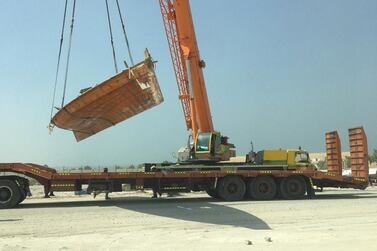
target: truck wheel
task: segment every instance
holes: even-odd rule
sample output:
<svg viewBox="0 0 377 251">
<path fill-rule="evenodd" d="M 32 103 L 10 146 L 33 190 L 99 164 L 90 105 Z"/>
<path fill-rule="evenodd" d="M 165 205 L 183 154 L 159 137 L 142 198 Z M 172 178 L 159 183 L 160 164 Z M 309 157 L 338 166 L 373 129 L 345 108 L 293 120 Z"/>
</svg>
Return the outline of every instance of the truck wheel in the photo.
<svg viewBox="0 0 377 251">
<path fill-rule="evenodd" d="M 19 204 L 25 200 L 27 196 L 25 191 L 21 188 L 19 189 L 20 193 L 20 198 L 18 203 L 16 204 Z"/>
<path fill-rule="evenodd" d="M 19 202 L 21 197 L 20 189 L 19 188 L 15 182 L 10 180 L 0 180 L 0 209 L 3 209 L 15 207 Z"/>
<path fill-rule="evenodd" d="M 217 190 L 212 189 L 208 189 L 207 191 L 206 189 L 207 194 L 213 198 L 218 199 L 219 197 L 216 191 Z"/>
<path fill-rule="evenodd" d="M 277 191 L 277 186 L 275 181 L 273 177 L 267 176 L 259 176 L 249 181 L 248 186 L 248 195 L 252 198 L 258 200 L 270 200 L 274 199 L 275 196 Z"/>
<path fill-rule="evenodd" d="M 234 176 L 229 176 L 221 179 L 217 187 L 217 193 L 220 198 L 227 201 L 233 201 L 242 200 L 245 194 L 246 190 L 246 186 L 244 182 L 240 177 Z"/>
<path fill-rule="evenodd" d="M 305 195 L 307 190 L 307 186 L 305 181 L 303 177 L 299 176 L 288 176 L 290 177 L 283 178 L 280 185 L 280 192 L 281 196 L 285 199 L 300 199 L 304 198 Z"/>
</svg>

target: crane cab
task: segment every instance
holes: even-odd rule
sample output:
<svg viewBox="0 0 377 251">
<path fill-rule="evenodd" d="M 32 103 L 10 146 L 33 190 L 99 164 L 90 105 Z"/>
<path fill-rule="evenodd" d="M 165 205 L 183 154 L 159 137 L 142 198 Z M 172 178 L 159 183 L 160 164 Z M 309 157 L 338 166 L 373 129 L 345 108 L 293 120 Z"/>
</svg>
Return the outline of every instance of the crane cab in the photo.
<svg viewBox="0 0 377 251">
<path fill-rule="evenodd" d="M 218 132 L 204 132 L 202 133 L 198 133 L 192 149 L 193 149 L 192 154 L 194 160 L 205 161 L 218 161 L 229 160 L 230 158 L 235 156 L 235 152 L 233 144 L 228 143 L 228 137 L 224 137 Z"/>
</svg>

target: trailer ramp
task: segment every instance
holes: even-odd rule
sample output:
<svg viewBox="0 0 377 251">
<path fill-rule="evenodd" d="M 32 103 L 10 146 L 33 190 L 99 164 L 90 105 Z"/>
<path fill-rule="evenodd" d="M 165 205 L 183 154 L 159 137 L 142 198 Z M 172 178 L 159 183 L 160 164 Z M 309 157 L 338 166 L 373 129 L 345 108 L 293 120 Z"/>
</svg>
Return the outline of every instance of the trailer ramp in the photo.
<svg viewBox="0 0 377 251">
<path fill-rule="evenodd" d="M 363 126 L 362 127 L 354 128 L 349 129 L 349 138 L 350 150 L 351 166 L 352 176 L 362 178 L 368 179 L 369 175 L 368 151 L 367 138 Z"/>
<path fill-rule="evenodd" d="M 327 132 L 326 135 L 326 152 L 327 164 L 328 172 L 334 174 L 338 175 L 342 175 L 342 165 L 341 146 L 340 139 L 338 134 L 336 130 L 331 132 Z"/>
</svg>

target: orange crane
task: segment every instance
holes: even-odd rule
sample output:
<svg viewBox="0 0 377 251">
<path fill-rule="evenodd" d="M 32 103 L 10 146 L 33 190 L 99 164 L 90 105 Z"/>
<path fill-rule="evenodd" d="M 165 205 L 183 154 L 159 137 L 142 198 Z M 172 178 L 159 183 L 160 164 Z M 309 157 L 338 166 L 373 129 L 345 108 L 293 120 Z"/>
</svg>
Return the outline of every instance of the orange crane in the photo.
<svg viewBox="0 0 377 251">
<path fill-rule="evenodd" d="M 191 135 L 194 142 L 193 146 L 188 146 L 184 152 L 189 154 L 179 156 L 180 162 L 189 161 L 213 161 L 228 160 L 235 155 L 234 145 L 228 142 L 228 137 L 223 136 L 214 130 L 210 108 L 204 79 L 203 70 L 205 63 L 200 57 L 191 11 L 189 0 L 159 0 L 161 12 L 163 19 L 172 60 L 179 91 L 179 98 L 182 104 L 187 129 L 191 131 Z"/>
<path fill-rule="evenodd" d="M 179 98 L 182 103 L 187 129 L 191 130 L 192 144 L 190 139 L 188 145 L 178 151 L 178 159 L 179 163 L 196 161 L 205 162 L 215 162 L 229 159 L 235 155 L 234 145 L 228 142 L 228 137 L 223 136 L 214 129 L 203 73 L 205 62 L 201 60 L 192 17 L 189 0 L 159 0 L 160 8 L 163 19 L 172 60 L 179 91 Z M 117 75 L 95 86 L 82 90 L 81 95 L 66 105 L 64 102 L 67 79 L 70 48 L 68 51 L 62 104 L 57 113 L 52 116 L 55 98 L 55 92 L 57 83 L 67 5 L 66 0 L 60 46 L 51 113 L 50 130 L 55 126 L 72 131 L 78 141 L 85 139 L 132 116 L 161 103 L 163 100 L 154 71 L 152 60 L 148 52 L 145 60 L 119 73 L 115 54 L 109 10 L 107 0 L 106 7 L 114 62 Z M 130 50 L 121 12 L 118 1 L 116 1 L 128 50 Z M 137 98 L 127 98 L 125 94 L 132 94 L 136 97 L 147 97 L 153 101 L 148 104 Z M 71 43 L 75 11 L 75 0 L 73 4 L 71 29 L 69 41 Z M 143 75 L 146 79 L 133 81 Z M 139 85 L 145 82 L 150 89 Z M 139 76 L 134 72 L 145 72 Z M 152 93 L 147 93 L 149 89 Z M 70 43 L 68 48 L 72 47 Z M 131 54 L 130 58 L 133 63 Z"/>
</svg>

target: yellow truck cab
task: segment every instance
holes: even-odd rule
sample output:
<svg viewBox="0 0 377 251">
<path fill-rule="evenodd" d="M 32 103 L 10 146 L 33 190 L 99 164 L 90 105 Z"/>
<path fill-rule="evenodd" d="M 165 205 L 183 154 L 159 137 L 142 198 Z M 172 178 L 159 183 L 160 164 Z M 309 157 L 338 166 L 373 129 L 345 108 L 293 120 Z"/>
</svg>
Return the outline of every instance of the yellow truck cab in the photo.
<svg viewBox="0 0 377 251">
<path fill-rule="evenodd" d="M 277 150 L 265 150 L 257 152 L 254 156 L 254 163 L 260 165 L 270 165 L 274 166 L 278 165 L 282 165 L 290 167 L 306 167 L 310 166 L 310 162 L 309 155 L 306 151 L 300 150 L 290 150 L 281 149 Z"/>
</svg>

